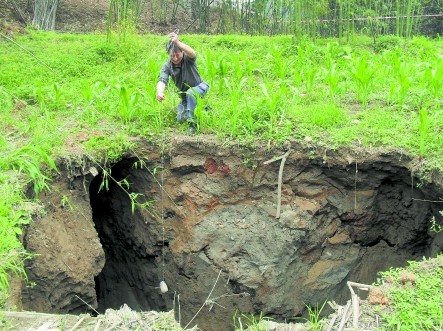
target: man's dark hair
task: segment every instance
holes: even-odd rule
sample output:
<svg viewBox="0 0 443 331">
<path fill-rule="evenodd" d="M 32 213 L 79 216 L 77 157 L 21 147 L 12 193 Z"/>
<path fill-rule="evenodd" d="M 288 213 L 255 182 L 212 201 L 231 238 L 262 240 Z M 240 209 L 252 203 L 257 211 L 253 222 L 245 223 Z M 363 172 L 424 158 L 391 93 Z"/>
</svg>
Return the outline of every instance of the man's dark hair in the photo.
<svg viewBox="0 0 443 331">
<path fill-rule="evenodd" d="M 180 51 L 182 50 L 175 44 L 171 41 L 169 41 L 166 45 L 166 52 L 169 54 L 172 50 L 174 53 Z"/>
</svg>

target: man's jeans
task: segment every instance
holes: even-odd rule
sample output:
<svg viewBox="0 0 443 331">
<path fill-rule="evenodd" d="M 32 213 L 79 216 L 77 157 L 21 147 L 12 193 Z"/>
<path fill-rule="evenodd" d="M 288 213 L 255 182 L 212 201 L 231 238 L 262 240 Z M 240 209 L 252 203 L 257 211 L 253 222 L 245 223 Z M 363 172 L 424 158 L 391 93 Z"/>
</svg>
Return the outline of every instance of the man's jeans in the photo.
<svg viewBox="0 0 443 331">
<path fill-rule="evenodd" d="M 194 111 L 196 107 L 197 103 L 197 98 L 196 94 L 197 92 L 202 99 L 205 96 L 209 89 L 209 85 L 205 82 L 203 82 L 198 85 L 190 88 L 185 92 L 181 93 L 182 102 L 178 105 L 177 112 L 177 119 L 180 124 L 184 122 L 189 121 L 195 122 L 194 115 Z"/>
</svg>

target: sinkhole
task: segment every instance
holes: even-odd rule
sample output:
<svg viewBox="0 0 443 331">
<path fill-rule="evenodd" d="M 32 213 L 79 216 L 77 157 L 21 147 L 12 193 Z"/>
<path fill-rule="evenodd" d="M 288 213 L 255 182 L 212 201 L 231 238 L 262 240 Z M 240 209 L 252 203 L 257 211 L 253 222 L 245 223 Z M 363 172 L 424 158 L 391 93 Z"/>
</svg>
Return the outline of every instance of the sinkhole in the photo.
<svg viewBox="0 0 443 331">
<path fill-rule="evenodd" d="M 312 160 L 288 158 L 284 167 L 281 189 L 281 215 L 276 218 L 278 164 L 248 168 L 241 158 L 195 155 L 177 160 L 168 159 L 165 164 L 150 163 L 137 167 L 137 157 L 125 158 L 113 166 L 107 176 L 101 173 L 90 182 L 89 193 L 93 221 L 105 254 L 105 266 L 94 279 L 99 313 L 110 308 L 119 309 L 124 303 L 136 310 L 174 311 L 183 326 L 196 324 L 203 330 L 231 330 L 234 312 L 262 313 L 280 322 L 306 313 L 306 304 L 316 304 L 332 299 L 340 303 L 349 299 L 346 280 L 369 284 L 375 281 L 379 271 L 406 265 L 408 260 L 419 260 L 442 251 L 442 237 L 430 230 L 430 221 L 433 217 L 441 223 L 440 206 L 436 201 L 441 194 L 439 187 L 433 185 L 417 186 L 407 168 L 379 161 L 360 162 L 357 173 L 353 164 L 332 164 L 325 166 Z M 168 293 L 161 293 L 158 287 L 163 279 L 169 286 Z M 207 164 L 224 165 L 209 172 Z M 144 204 L 145 208 L 135 208 L 137 204 Z"/>
<path fill-rule="evenodd" d="M 135 204 L 140 202 L 140 198 L 131 197 L 130 193 L 134 192 L 135 186 L 140 187 L 144 190 L 149 189 L 149 182 L 142 177 L 136 178 L 130 173 L 135 160 L 127 159 L 113 166 L 110 172 L 112 178 L 105 178 L 102 174 L 96 177 L 90 184 L 90 199 L 93 221 L 105 253 L 105 264 L 101 273 L 95 279 L 98 307 L 98 312 L 103 312 L 109 308 L 119 309 L 125 303 L 134 310 L 145 311 L 150 310 L 165 311 L 167 307 L 165 299 L 160 293 L 158 286 L 163 277 L 163 263 L 164 252 L 168 245 L 167 241 L 163 239 L 163 229 L 153 222 L 150 215 L 144 215 L 137 211 L 133 210 Z M 136 185 L 127 185 L 122 182 L 128 179 L 138 181 Z M 150 199 L 149 195 L 145 198 Z"/>
</svg>

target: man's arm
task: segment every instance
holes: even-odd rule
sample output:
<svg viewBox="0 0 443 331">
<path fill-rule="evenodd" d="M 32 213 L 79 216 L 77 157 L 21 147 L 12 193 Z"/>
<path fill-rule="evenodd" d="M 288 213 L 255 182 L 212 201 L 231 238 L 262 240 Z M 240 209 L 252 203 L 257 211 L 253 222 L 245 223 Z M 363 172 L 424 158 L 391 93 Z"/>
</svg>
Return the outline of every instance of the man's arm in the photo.
<svg viewBox="0 0 443 331">
<path fill-rule="evenodd" d="M 169 72 L 170 68 L 168 63 L 165 63 L 162 68 L 160 72 L 160 76 L 157 84 L 156 91 L 156 99 L 161 102 L 164 101 L 164 94 L 169 78 Z"/>
<path fill-rule="evenodd" d="M 164 93 L 166 85 L 163 81 L 159 81 L 157 84 L 157 91 L 156 96 L 157 100 L 161 102 L 164 101 Z"/>
<path fill-rule="evenodd" d="M 176 45 L 190 58 L 194 58 L 196 57 L 196 53 L 194 49 L 188 45 L 182 42 L 178 39 L 178 35 L 174 32 L 171 32 L 170 34 L 170 38 L 172 42 Z"/>
</svg>

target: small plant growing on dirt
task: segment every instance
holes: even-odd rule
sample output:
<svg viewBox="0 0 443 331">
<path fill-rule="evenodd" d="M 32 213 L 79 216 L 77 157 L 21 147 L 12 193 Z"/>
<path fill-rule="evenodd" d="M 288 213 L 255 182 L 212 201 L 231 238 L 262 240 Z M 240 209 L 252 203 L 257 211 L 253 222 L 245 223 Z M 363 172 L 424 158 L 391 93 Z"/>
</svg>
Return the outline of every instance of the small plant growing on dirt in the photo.
<svg viewBox="0 0 443 331">
<path fill-rule="evenodd" d="M 432 218 L 430 222 L 431 224 L 431 231 L 433 231 L 437 233 L 439 233 L 443 232 L 443 224 L 437 224 L 436 221 L 435 216 L 433 217 Z M 440 215 L 443 216 L 443 211 L 439 211 Z"/>
<path fill-rule="evenodd" d="M 75 210 L 74 209 L 73 205 L 72 205 L 68 196 L 64 195 L 63 195 L 61 199 L 61 203 L 62 207 L 66 207 L 71 211 Z"/>
<path fill-rule="evenodd" d="M 267 321 L 271 319 L 264 316 L 262 312 L 256 317 L 253 313 L 249 314 L 241 313 L 239 317 L 237 310 L 233 317 L 235 331 L 241 331 L 245 330 L 252 331 L 265 331 L 268 329 L 268 325 Z"/>
<path fill-rule="evenodd" d="M 321 314 L 327 302 L 328 301 L 324 301 L 324 302 L 320 307 L 317 303 L 315 306 L 305 305 L 308 311 L 308 318 L 295 318 L 295 320 L 302 320 L 306 322 L 309 328 L 309 330 L 318 331 L 322 330 L 323 329 L 324 321 L 321 320 Z"/>
</svg>

